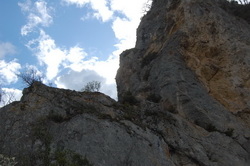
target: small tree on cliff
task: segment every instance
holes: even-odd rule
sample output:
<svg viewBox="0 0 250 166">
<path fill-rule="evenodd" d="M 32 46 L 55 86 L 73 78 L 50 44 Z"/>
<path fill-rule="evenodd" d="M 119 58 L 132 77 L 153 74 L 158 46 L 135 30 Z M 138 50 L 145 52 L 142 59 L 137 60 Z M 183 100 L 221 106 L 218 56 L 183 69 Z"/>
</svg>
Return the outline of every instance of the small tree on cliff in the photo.
<svg viewBox="0 0 250 166">
<path fill-rule="evenodd" d="M 151 8 L 152 4 L 152 0 L 147 0 L 143 5 L 142 12 L 144 16 Z"/>
<path fill-rule="evenodd" d="M 90 81 L 92 82 L 88 82 L 81 91 L 88 92 L 99 92 L 99 91 L 101 87 L 101 82 L 97 81 Z"/>
<path fill-rule="evenodd" d="M 42 73 L 41 73 L 35 68 L 31 67 L 29 68 L 25 68 L 24 71 L 23 71 L 18 74 L 16 74 L 20 79 L 21 77 L 22 82 L 27 86 L 31 86 L 33 83 L 37 81 L 38 82 L 42 82 L 43 77 Z"/>
<path fill-rule="evenodd" d="M 2 88 L 0 90 L 0 105 L 3 106 L 4 106 L 13 102 L 16 101 L 16 97 L 14 92 L 13 91 L 9 91 L 5 90 Z"/>
<path fill-rule="evenodd" d="M 246 5 L 250 3 L 250 0 L 228 0 L 226 1 L 233 3 L 237 3 L 235 4 L 239 3 L 243 5 Z"/>
<path fill-rule="evenodd" d="M 248 0 L 238 0 L 241 4 L 245 4 L 245 5 L 250 3 Z"/>
</svg>

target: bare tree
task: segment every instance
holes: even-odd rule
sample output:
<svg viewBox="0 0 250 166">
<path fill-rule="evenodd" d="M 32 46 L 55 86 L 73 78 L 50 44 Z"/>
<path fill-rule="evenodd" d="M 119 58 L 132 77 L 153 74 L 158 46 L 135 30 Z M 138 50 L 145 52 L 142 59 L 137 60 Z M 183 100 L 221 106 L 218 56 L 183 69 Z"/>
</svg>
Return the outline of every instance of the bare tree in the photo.
<svg viewBox="0 0 250 166">
<path fill-rule="evenodd" d="M 142 13 L 145 14 L 151 9 L 152 4 L 152 0 L 148 0 L 143 4 Z"/>
<path fill-rule="evenodd" d="M 2 88 L 0 88 L 0 105 L 3 106 L 7 105 L 15 101 L 16 101 L 16 99 L 15 92 L 11 91 L 7 91 Z"/>
<path fill-rule="evenodd" d="M 249 0 L 239 0 L 237 1 L 244 5 L 249 4 L 250 3 Z"/>
<path fill-rule="evenodd" d="M 15 93 L 13 92 L 5 92 L 5 97 L 6 95 L 5 99 L 6 97 L 5 101 L 5 105 L 9 104 L 15 101 L 16 101 Z"/>
<path fill-rule="evenodd" d="M 246 4 L 250 4 L 250 1 L 248 0 L 244 0 L 245 5 Z"/>
<path fill-rule="evenodd" d="M 38 81 L 36 82 L 42 82 L 43 76 L 37 69 L 33 68 L 26 68 L 24 71 L 18 74 L 16 74 L 23 82 L 25 84 L 28 86 L 31 86 L 34 82 Z"/>
<path fill-rule="evenodd" d="M 90 81 L 92 82 L 88 82 L 81 91 L 88 92 L 98 92 L 99 91 L 101 86 L 101 82 L 97 81 Z"/>
</svg>

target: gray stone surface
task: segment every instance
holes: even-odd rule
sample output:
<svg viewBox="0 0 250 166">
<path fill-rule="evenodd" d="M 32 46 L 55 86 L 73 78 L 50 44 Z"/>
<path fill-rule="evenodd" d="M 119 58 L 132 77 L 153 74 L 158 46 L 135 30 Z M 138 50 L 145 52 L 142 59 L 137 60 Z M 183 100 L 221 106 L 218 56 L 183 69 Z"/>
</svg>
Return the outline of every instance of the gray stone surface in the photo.
<svg viewBox="0 0 250 166">
<path fill-rule="evenodd" d="M 0 150 L 3 154 L 16 157 L 19 165 L 47 165 L 50 163 L 59 164 L 62 159 L 56 157 L 59 152 L 61 156 L 65 160 L 63 164 L 69 165 L 71 160 L 61 154 L 67 154 L 74 153 L 74 155 L 79 155 L 86 158 L 91 164 L 98 166 L 109 165 L 147 165 L 151 166 L 158 165 L 174 165 L 166 154 L 168 151 L 168 146 L 161 137 L 146 127 L 141 127 L 123 118 L 123 108 L 110 98 L 100 93 L 87 93 L 51 88 L 36 82 L 32 87 L 25 89 L 21 101 L 8 105 L 0 110 L 0 131 Z"/>
<path fill-rule="evenodd" d="M 250 66 L 249 62 L 250 54 L 250 26 L 245 21 L 238 18 L 227 12 L 221 8 L 221 1 L 183 0 L 158 0 L 153 2 L 152 9 L 144 17 L 137 31 L 137 42 L 135 48 L 122 53 L 120 57 L 120 68 L 116 76 L 118 91 L 118 97 L 120 102 L 126 103 L 128 93 L 143 105 L 147 101 L 155 102 L 163 112 L 168 112 L 169 116 L 174 117 L 181 125 L 175 126 L 171 123 L 169 124 L 163 120 L 161 124 L 158 116 L 156 129 L 162 128 L 162 133 L 166 141 L 170 145 L 176 145 L 175 147 L 179 153 L 183 153 L 196 164 L 201 165 L 249 165 L 249 154 L 247 146 L 249 139 L 249 107 L 249 101 L 250 97 L 249 88 L 249 74 Z M 181 165 L 186 165 L 180 162 L 182 157 L 178 156 L 177 163 Z M 177 133 L 173 137 L 173 132 Z"/>
<path fill-rule="evenodd" d="M 250 166 L 250 144 L 249 87 L 250 27 L 248 23 L 220 8 L 222 0 L 154 0 L 150 11 L 143 18 L 137 32 L 137 42 L 135 48 L 124 51 L 120 56 L 120 67 L 117 74 L 118 102 L 101 93 L 86 93 L 48 87 L 40 83 L 36 82 L 29 88 L 24 89 L 22 98 L 20 102 L 15 102 L 0 109 L 0 152 L 6 156 L 15 157 L 19 165 L 77 165 L 114 166 L 208 166 Z"/>
</svg>

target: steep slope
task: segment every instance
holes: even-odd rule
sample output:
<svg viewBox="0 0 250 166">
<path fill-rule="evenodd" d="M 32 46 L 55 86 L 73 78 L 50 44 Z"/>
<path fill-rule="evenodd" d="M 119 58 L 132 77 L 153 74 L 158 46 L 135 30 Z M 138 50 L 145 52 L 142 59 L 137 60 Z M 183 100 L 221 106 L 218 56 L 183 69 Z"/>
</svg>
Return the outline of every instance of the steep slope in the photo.
<svg viewBox="0 0 250 166">
<path fill-rule="evenodd" d="M 152 10 L 144 17 L 138 30 L 136 47 L 132 50 L 124 52 L 121 58 L 121 66 L 117 76 L 119 99 L 122 100 L 122 96 L 125 92 L 130 90 L 138 99 L 144 99 L 148 97 L 152 91 L 158 94 L 163 98 L 168 98 L 175 95 L 163 92 L 165 87 L 171 89 L 171 85 L 166 84 L 172 81 L 176 86 L 176 81 L 181 80 L 183 75 L 189 72 L 194 78 L 190 76 L 183 76 L 190 80 L 190 85 L 196 77 L 202 83 L 210 95 L 221 103 L 226 108 L 232 112 L 249 111 L 250 103 L 250 97 L 249 93 L 250 83 L 249 75 L 250 69 L 250 25 L 236 17 L 233 16 L 226 12 L 214 1 L 201 1 L 197 0 L 187 1 L 183 0 L 171 1 L 172 0 L 164 1 L 158 0 L 153 3 Z M 169 77 L 170 81 L 166 80 Z M 176 67 L 178 64 L 180 68 Z"/>
<path fill-rule="evenodd" d="M 116 77 L 119 101 L 117 102 L 104 94 L 79 92 L 48 87 L 38 82 L 34 83 L 31 87 L 24 89 L 21 101 L 13 103 L 0 109 L 0 154 L 11 157 L 15 157 L 19 165 L 31 166 L 36 165 L 59 165 L 132 166 L 233 166 L 250 166 L 250 95 L 249 91 L 250 49 L 250 27 L 248 23 L 221 8 L 221 0 L 154 0 L 150 11 L 143 17 L 137 32 L 137 42 L 135 48 L 123 52 L 120 57 L 120 67 Z"/>
<path fill-rule="evenodd" d="M 231 140 L 242 147 L 246 153 L 245 159 L 249 160 L 249 151 L 250 91 L 250 81 L 249 77 L 250 69 L 250 25 L 243 20 L 230 14 L 221 8 L 219 2 L 214 0 L 209 1 L 197 0 L 157 0 L 153 2 L 151 11 L 143 18 L 138 30 L 136 48 L 125 51 L 120 57 L 120 68 L 116 77 L 118 90 L 119 102 L 126 102 L 127 98 L 127 94 L 133 95 L 138 102 L 149 101 L 159 104 L 163 111 L 170 111 L 174 116 L 186 121 L 191 124 L 185 126 L 186 129 L 182 129 L 185 135 L 190 135 L 189 140 L 182 138 L 179 133 L 175 142 L 179 142 L 176 148 L 198 160 L 200 165 L 215 165 L 208 162 L 216 155 L 221 156 L 216 159 L 222 165 L 245 165 L 242 163 L 236 163 L 232 164 L 232 159 L 234 162 L 243 160 L 238 158 L 239 154 L 234 154 L 230 157 L 226 155 L 231 152 L 238 153 L 237 150 L 225 150 L 228 152 L 219 152 L 218 147 L 207 147 L 207 143 L 203 144 L 202 140 L 213 137 L 213 143 L 208 140 L 205 141 L 214 146 L 220 145 L 224 148 L 231 148 L 226 139 L 214 134 L 223 133 L 231 136 Z M 203 127 L 208 133 L 202 136 L 199 130 L 193 130 L 194 133 L 190 132 L 190 127 Z M 164 130 L 167 140 L 172 133 L 165 129 Z M 203 158 L 197 159 L 199 155 L 194 153 L 204 154 Z M 189 144 L 190 141 L 197 145 L 196 148 Z M 182 148 L 180 141 L 185 140 Z M 195 138 L 196 132 L 201 135 Z M 174 128 L 180 132 L 181 128 Z M 188 153 L 186 149 L 191 150 Z"/>
</svg>

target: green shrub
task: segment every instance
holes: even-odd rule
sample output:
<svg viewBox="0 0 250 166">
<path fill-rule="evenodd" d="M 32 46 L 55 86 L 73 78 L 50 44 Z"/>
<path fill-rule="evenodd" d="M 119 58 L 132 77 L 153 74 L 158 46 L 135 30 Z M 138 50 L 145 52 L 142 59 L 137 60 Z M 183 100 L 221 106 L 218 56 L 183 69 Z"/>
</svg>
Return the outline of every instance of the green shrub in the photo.
<svg viewBox="0 0 250 166">
<path fill-rule="evenodd" d="M 55 160 L 53 164 L 51 165 L 54 166 L 93 166 L 86 157 L 87 156 L 83 157 L 81 155 L 74 152 L 70 150 L 64 150 L 60 151 L 58 149 L 55 153 Z"/>
</svg>

